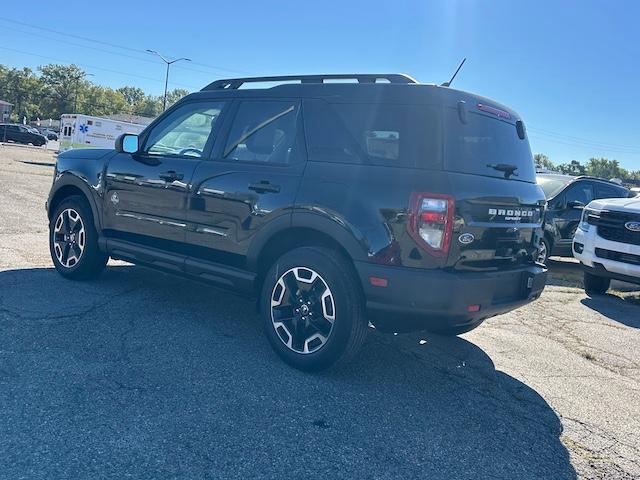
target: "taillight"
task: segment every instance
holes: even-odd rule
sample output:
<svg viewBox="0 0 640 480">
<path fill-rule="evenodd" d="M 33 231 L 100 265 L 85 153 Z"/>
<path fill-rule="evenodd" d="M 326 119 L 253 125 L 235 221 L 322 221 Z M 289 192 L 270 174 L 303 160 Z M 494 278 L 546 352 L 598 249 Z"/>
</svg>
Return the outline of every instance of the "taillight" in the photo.
<svg viewBox="0 0 640 480">
<path fill-rule="evenodd" d="M 435 256 L 444 256 L 448 253 L 452 232 L 454 208 L 454 199 L 447 195 L 428 193 L 414 193 L 411 200 L 409 220 L 407 227 L 410 234 L 424 250 Z"/>
</svg>

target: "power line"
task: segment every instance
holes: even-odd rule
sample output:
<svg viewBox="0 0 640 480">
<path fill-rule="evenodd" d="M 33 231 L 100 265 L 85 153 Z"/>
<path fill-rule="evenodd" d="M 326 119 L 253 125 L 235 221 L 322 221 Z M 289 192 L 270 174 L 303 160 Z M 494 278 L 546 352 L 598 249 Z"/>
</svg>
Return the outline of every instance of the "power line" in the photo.
<svg viewBox="0 0 640 480">
<path fill-rule="evenodd" d="M 614 143 L 604 142 L 567 135 L 535 127 L 528 126 L 527 129 L 532 131 L 541 135 L 545 135 L 562 139 L 566 139 L 580 143 L 588 144 L 598 146 L 603 146 L 619 148 L 627 148 L 631 149 L 640 150 L 640 145 L 627 145 Z"/>
<path fill-rule="evenodd" d="M 541 137 L 535 134 L 530 134 L 530 137 L 543 141 L 551 143 L 570 146 L 587 150 L 599 150 L 603 152 L 608 152 L 621 154 L 625 154 L 636 155 L 640 154 L 640 150 L 629 150 L 621 149 L 613 147 L 601 147 L 576 143 L 574 142 L 564 141 L 560 139 L 556 139 L 545 137 Z"/>
<path fill-rule="evenodd" d="M 83 36 L 60 31 L 46 27 L 39 26 L 5 17 L 0 17 L 0 20 L 6 22 L 20 25 L 39 30 L 45 31 L 59 35 L 77 39 L 127 51 L 138 53 L 143 53 L 143 50 L 127 46 Z M 238 70 L 197 62 L 192 62 L 196 65 L 214 70 L 230 72 L 231 73 L 250 74 L 249 72 Z M 185 69 L 189 68 L 181 67 Z"/>
<path fill-rule="evenodd" d="M 58 62 L 68 63 L 72 63 L 82 67 L 94 70 L 100 70 L 121 75 L 128 77 L 134 77 L 156 82 L 163 83 L 164 81 L 158 78 L 148 77 L 126 72 L 85 64 L 71 62 L 62 59 L 20 50 L 7 47 L 0 46 L 0 49 L 41 58 Z M 175 82 L 172 82 L 174 86 L 181 86 L 193 90 L 199 90 L 199 88 L 192 85 L 187 85 Z"/>
<path fill-rule="evenodd" d="M 149 58 L 145 58 L 136 56 L 121 52 L 110 51 L 106 49 L 82 44 L 59 38 L 55 38 L 50 36 L 32 32 L 9 26 L 4 26 L 3 29 L 10 30 L 24 34 L 29 36 L 33 36 L 44 39 L 90 50 L 132 59 L 138 61 L 150 63 L 157 65 L 159 63 Z M 210 76 L 211 72 L 177 65 L 174 68 L 200 73 L 204 75 Z"/>
</svg>

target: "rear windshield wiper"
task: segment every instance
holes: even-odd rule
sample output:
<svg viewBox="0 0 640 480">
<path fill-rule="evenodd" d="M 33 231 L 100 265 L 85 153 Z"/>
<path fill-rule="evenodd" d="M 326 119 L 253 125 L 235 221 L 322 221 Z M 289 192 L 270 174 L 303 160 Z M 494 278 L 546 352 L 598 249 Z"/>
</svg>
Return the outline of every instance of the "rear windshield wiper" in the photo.
<svg viewBox="0 0 640 480">
<path fill-rule="evenodd" d="M 515 172 L 518 168 L 518 166 L 511 164 L 505 164 L 501 163 L 499 164 L 487 164 L 486 166 L 494 169 L 498 171 L 504 172 L 504 176 L 507 180 L 511 176 L 519 176 Z"/>
</svg>

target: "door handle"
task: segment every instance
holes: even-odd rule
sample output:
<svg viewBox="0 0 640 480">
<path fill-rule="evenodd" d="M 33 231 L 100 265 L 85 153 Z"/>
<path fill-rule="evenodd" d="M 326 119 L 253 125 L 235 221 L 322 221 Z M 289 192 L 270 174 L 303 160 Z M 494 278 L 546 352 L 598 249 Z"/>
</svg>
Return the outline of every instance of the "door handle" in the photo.
<svg viewBox="0 0 640 480">
<path fill-rule="evenodd" d="M 159 174 L 158 177 L 168 182 L 172 182 L 178 180 L 182 180 L 185 176 L 181 173 L 175 172 L 177 171 L 169 170 L 171 171 L 164 172 Z"/>
<path fill-rule="evenodd" d="M 280 192 L 280 186 L 272 184 L 267 181 L 263 180 L 257 183 L 253 183 L 249 184 L 248 188 L 259 193 L 264 193 L 268 192 L 272 193 L 276 193 Z"/>
</svg>

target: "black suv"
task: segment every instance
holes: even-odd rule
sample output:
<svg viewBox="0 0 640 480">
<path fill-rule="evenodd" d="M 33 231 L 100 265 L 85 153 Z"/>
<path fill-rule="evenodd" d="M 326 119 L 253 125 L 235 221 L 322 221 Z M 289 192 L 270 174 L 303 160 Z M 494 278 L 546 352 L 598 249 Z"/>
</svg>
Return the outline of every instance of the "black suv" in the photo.
<svg viewBox="0 0 640 480">
<path fill-rule="evenodd" d="M 33 132 L 23 125 L 15 124 L 0 124 L 0 141 L 5 142 L 12 142 L 26 144 L 32 144 L 36 146 L 41 146 L 47 144 L 47 138 L 43 135 Z"/>
<path fill-rule="evenodd" d="M 615 183 L 600 178 L 587 176 L 573 176 L 557 174 L 537 174 L 537 182 L 543 190 L 548 202 L 544 222 L 544 233 L 538 258 L 538 262 L 545 263 L 550 255 L 565 256 L 572 256 L 572 241 L 581 218 L 583 209 L 589 202 L 595 199 L 610 198 L 624 198 L 632 196 L 629 190 Z"/>
<path fill-rule="evenodd" d="M 523 123 L 515 112 L 490 100 L 445 87 L 419 84 L 405 75 L 334 75 L 220 80 L 180 100 L 138 135 L 125 134 L 118 138 L 115 150 L 79 149 L 60 154 L 47 206 L 50 223 L 50 250 L 56 269 L 67 278 L 88 278 L 99 274 L 110 257 L 156 268 L 256 296 L 269 342 L 285 361 L 298 368 L 316 371 L 353 356 L 362 343 L 370 321 L 375 327 L 394 330 L 419 319 L 419 327 L 456 335 L 475 328 L 484 320 L 531 302 L 543 292 L 546 267 L 536 263 L 545 198 L 535 179 L 534 165 Z M 256 88 L 255 82 L 283 82 L 270 88 Z"/>
</svg>

